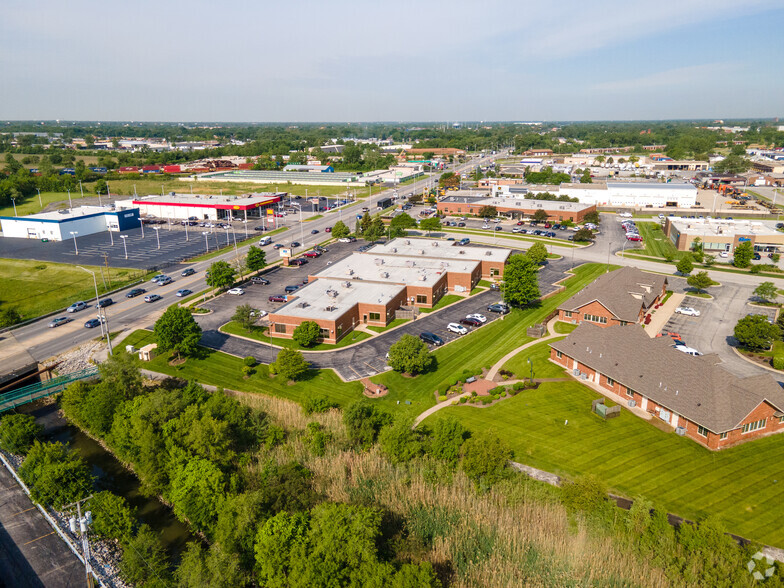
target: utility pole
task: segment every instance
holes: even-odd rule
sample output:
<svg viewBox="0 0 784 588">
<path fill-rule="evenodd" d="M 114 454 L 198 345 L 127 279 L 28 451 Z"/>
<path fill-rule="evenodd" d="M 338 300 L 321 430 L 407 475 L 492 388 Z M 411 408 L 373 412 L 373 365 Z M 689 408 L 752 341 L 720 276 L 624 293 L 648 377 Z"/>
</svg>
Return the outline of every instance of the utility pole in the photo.
<svg viewBox="0 0 784 588">
<path fill-rule="evenodd" d="M 86 581 L 87 588 L 93 588 L 93 579 L 92 570 L 90 564 L 90 558 L 89 543 L 87 539 L 87 532 L 88 526 L 92 524 L 92 516 L 90 511 L 86 512 L 83 518 L 81 514 L 81 504 L 92 498 L 91 495 L 83 499 L 65 506 L 66 509 L 71 507 L 76 506 L 77 510 L 77 517 L 71 517 L 69 520 L 69 526 L 72 533 L 77 534 L 77 524 L 80 537 L 81 537 L 82 549 L 85 567 Z"/>
</svg>

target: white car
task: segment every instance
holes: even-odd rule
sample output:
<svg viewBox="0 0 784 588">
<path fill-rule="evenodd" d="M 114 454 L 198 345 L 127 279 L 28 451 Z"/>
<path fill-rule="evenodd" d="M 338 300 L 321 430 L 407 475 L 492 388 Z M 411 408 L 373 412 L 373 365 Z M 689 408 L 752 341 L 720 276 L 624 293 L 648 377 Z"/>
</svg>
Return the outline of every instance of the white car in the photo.
<svg viewBox="0 0 784 588">
<path fill-rule="evenodd" d="M 347 237 L 343 237 L 343 238 L 338 239 L 338 242 L 343 243 L 350 243 L 351 241 L 351 239 Z"/>
<path fill-rule="evenodd" d="M 675 313 L 684 314 L 682 315 L 699 317 L 701 312 L 691 307 L 679 307 L 675 309 Z"/>
<path fill-rule="evenodd" d="M 262 318 L 266 317 L 268 314 L 268 312 L 264 310 L 253 310 L 249 313 L 251 317 Z"/>
<path fill-rule="evenodd" d="M 703 355 L 699 351 L 693 348 L 683 345 L 675 345 L 674 348 L 682 352 L 692 356 L 698 356 Z"/>
<path fill-rule="evenodd" d="M 232 288 L 227 291 L 228 294 L 235 295 L 242 295 L 245 293 L 244 289 L 238 287 L 236 288 Z"/>
<path fill-rule="evenodd" d="M 633 216 L 632 213 L 628 212 L 621 212 L 623 213 L 618 213 L 618 216 L 621 217 L 626 218 L 630 218 Z"/>
<path fill-rule="evenodd" d="M 719 253 L 719 257 L 723 258 L 727 258 L 729 257 L 729 253 L 726 251 L 722 251 Z"/>
<path fill-rule="evenodd" d="M 479 321 L 484 324 L 487 320 L 486 316 L 483 315 L 478 313 L 472 313 L 474 314 L 469 314 L 465 317 L 469 319 L 474 319 Z"/>
<path fill-rule="evenodd" d="M 467 328 L 457 323 L 449 323 L 447 326 L 447 330 L 451 332 L 455 333 L 459 335 L 464 335 L 469 332 Z"/>
</svg>

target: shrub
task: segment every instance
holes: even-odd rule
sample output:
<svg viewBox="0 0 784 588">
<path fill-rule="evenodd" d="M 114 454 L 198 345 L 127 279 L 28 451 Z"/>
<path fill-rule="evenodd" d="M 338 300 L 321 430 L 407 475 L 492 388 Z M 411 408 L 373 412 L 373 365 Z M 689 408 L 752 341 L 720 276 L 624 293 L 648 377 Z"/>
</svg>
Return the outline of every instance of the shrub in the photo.
<svg viewBox="0 0 784 588">
<path fill-rule="evenodd" d="M 494 400 L 498 400 L 500 399 L 500 395 L 498 394 L 496 394 L 492 396 L 493 401 Z"/>
<path fill-rule="evenodd" d="M 257 363 L 256 359 L 252 356 L 248 356 L 244 358 L 243 363 L 246 366 L 250 367 L 254 367 Z"/>
<path fill-rule="evenodd" d="M 493 398 L 493 397 L 488 396 L 481 398 L 481 403 L 484 405 L 490 404 L 492 402 Z"/>
<path fill-rule="evenodd" d="M 525 388 L 525 383 L 523 382 L 515 382 L 517 383 L 513 384 L 512 389 L 515 391 L 519 391 Z"/>
<path fill-rule="evenodd" d="M 750 273 L 754 274 L 758 274 L 762 271 L 762 267 L 759 265 L 752 265 L 750 269 L 749 270 Z"/>
<path fill-rule="evenodd" d="M 471 394 L 472 397 L 476 397 L 477 396 L 477 392 L 476 391 L 472 391 Z"/>
<path fill-rule="evenodd" d="M 438 402 L 443 402 L 447 400 L 447 396 L 445 395 L 439 395 L 438 398 Z"/>
<path fill-rule="evenodd" d="M 247 377 L 248 377 L 254 373 L 254 370 L 252 366 L 247 365 L 243 365 L 241 369 L 243 375 Z"/>
<path fill-rule="evenodd" d="M 33 416 L 25 414 L 6 414 L 0 421 L 0 448 L 8 452 L 25 455 L 32 445 L 34 441 L 42 432 L 43 428 L 36 423 Z"/>
<path fill-rule="evenodd" d="M 497 395 L 501 392 L 506 390 L 506 386 L 499 386 L 495 387 L 489 391 L 490 395 Z"/>
<path fill-rule="evenodd" d="M 323 413 L 328 411 L 333 408 L 339 408 L 338 404 L 330 400 L 325 396 L 314 396 L 316 397 L 307 398 L 303 404 L 303 410 L 306 415 L 309 415 L 313 413 Z"/>
<path fill-rule="evenodd" d="M 774 369 L 780 370 L 784 370 L 784 354 L 778 354 L 773 357 L 772 362 Z"/>
<path fill-rule="evenodd" d="M 467 402 L 467 397 L 464 396 L 459 399 L 459 401 L 462 405 L 463 404 Z"/>
<path fill-rule="evenodd" d="M 501 397 L 505 397 L 507 396 L 507 392 L 505 391 L 500 394 Z"/>
</svg>

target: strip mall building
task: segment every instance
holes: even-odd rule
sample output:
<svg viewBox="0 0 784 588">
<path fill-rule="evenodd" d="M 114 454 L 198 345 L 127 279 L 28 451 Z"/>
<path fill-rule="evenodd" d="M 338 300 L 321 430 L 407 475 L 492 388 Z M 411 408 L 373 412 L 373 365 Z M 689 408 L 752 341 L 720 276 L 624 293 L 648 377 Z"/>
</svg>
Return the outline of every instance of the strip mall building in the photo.
<svg viewBox="0 0 784 588">
<path fill-rule="evenodd" d="M 261 193 L 236 196 L 226 195 L 172 194 L 166 196 L 156 195 L 135 198 L 116 202 L 117 209 L 125 209 L 138 208 L 143 216 L 151 216 L 159 218 L 184 220 L 193 217 L 202 220 L 221 220 L 236 217 L 257 220 L 275 207 L 287 194 L 283 193 Z"/>
</svg>

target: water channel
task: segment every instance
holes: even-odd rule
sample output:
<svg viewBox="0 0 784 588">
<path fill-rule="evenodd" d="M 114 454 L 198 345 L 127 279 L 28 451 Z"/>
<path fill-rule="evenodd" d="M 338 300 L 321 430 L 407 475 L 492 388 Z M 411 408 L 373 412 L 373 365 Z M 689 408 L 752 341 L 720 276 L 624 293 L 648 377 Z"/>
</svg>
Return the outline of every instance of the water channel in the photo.
<svg viewBox="0 0 784 588">
<path fill-rule="evenodd" d="M 196 539 L 185 524 L 176 519 L 171 509 L 160 502 L 157 498 L 143 495 L 140 490 L 141 485 L 139 479 L 132 473 L 125 469 L 113 455 L 61 415 L 57 404 L 44 404 L 38 402 L 19 407 L 18 411 L 33 415 L 37 423 L 44 428 L 42 439 L 50 442 L 59 441 L 76 451 L 87 461 L 96 479 L 95 486 L 98 491 L 107 490 L 125 498 L 132 507 L 136 509 L 138 519 L 152 528 L 160 537 L 163 544 L 173 561 L 177 561 L 187 542 Z"/>
</svg>

